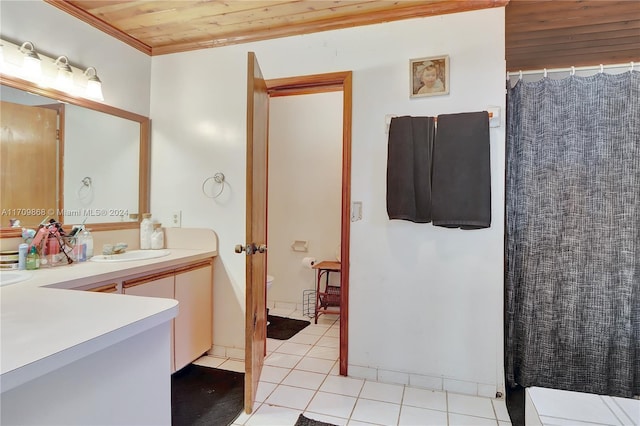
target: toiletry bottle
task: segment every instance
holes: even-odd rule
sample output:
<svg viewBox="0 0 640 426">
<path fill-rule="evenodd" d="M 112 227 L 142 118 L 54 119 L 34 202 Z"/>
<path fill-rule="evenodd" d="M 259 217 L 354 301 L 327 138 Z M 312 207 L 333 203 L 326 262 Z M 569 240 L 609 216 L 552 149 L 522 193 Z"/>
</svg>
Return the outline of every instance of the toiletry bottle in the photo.
<svg viewBox="0 0 640 426">
<path fill-rule="evenodd" d="M 26 258 L 26 269 L 29 270 L 34 270 L 39 269 L 40 263 L 39 255 L 35 246 L 32 246 L 30 251 Z"/>
<path fill-rule="evenodd" d="M 89 260 L 93 255 L 93 237 L 90 231 L 92 230 L 89 230 L 91 229 L 85 228 L 82 234 L 85 246 L 85 260 Z"/>
<path fill-rule="evenodd" d="M 153 232 L 151 236 L 151 249 L 164 249 L 164 234 L 161 223 L 155 223 Z"/>
<path fill-rule="evenodd" d="M 20 270 L 25 270 L 26 268 L 26 260 L 28 249 L 28 244 L 24 243 L 20 243 L 22 244 L 19 244 L 19 251 L 18 249 L 19 256 L 18 261 L 19 259 L 18 268 Z"/>
<path fill-rule="evenodd" d="M 87 260 L 86 255 L 86 240 L 84 234 L 84 230 L 80 230 L 76 238 L 76 244 L 75 248 L 76 260 L 79 262 L 83 262 Z"/>
<path fill-rule="evenodd" d="M 153 223 L 151 219 L 152 214 L 148 213 L 143 213 L 143 218 L 140 224 L 140 249 L 144 250 L 147 249 L 151 249 L 151 235 L 153 231 Z"/>
</svg>

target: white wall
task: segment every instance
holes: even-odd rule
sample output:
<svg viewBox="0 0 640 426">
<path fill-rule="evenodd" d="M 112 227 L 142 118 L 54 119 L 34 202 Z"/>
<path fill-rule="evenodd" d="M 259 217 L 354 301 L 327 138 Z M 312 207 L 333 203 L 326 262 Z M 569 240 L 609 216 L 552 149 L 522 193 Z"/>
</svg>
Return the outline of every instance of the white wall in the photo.
<svg viewBox="0 0 640 426">
<path fill-rule="evenodd" d="M 33 42 L 37 51 L 53 59 L 65 54 L 73 66 L 84 69 L 90 66 L 95 67 L 103 84 L 104 103 L 149 117 L 150 79 L 151 57 L 135 49 L 43 1 L 27 1 L 1 0 L 0 5 L 0 37 L 18 45 L 26 41 Z"/>
<path fill-rule="evenodd" d="M 247 57 L 244 51 L 229 49 L 212 49 L 155 57 L 152 62 L 151 116 L 152 120 L 151 179 L 151 212 L 158 221 L 168 224 L 173 211 L 182 210 L 182 226 L 211 228 L 217 233 L 219 254 L 214 264 L 214 354 L 244 358 L 245 257 L 234 253 L 234 245 L 245 244 L 246 95 Z M 224 173 L 226 182 L 223 193 L 216 199 L 209 198 L 202 192 L 203 182 L 217 172 Z M 210 188 L 205 185 L 208 194 L 212 195 L 219 190 L 215 185 Z"/>
<path fill-rule="evenodd" d="M 266 79 L 349 70 L 353 71 L 353 122 L 352 199 L 363 201 L 364 220 L 352 224 L 351 235 L 349 351 L 350 374 L 490 395 L 503 387 L 502 337 L 503 283 L 504 126 L 491 130 L 492 192 L 492 227 L 484 230 L 466 231 L 436 228 L 431 225 L 388 220 L 385 208 L 387 135 L 384 118 L 386 114 L 430 115 L 481 110 L 492 104 L 504 107 L 505 68 L 504 53 L 504 8 L 485 10 L 381 24 L 157 57 L 152 59 L 152 211 L 162 220 L 177 208 L 183 210 L 183 226 L 208 226 L 218 231 L 220 252 L 215 271 L 214 342 L 220 346 L 242 348 L 244 344 L 244 257 L 233 254 L 233 245 L 245 242 L 245 115 L 247 51 L 255 51 Z M 451 65 L 451 90 L 450 95 L 409 99 L 409 59 L 448 53 Z M 218 200 L 207 199 L 199 192 L 203 180 L 217 171 L 224 172 L 230 185 Z"/>
<path fill-rule="evenodd" d="M 270 99 L 269 110 L 269 153 L 268 244 L 268 274 L 275 276 L 274 282 L 267 296 L 269 303 L 284 302 L 302 304 L 303 290 L 315 288 L 315 271 L 303 266 L 302 261 L 303 257 L 313 257 L 319 260 L 335 260 L 340 245 L 342 152 L 342 91 L 317 94 L 277 97 Z M 308 241 L 308 252 L 294 251 L 291 244 L 295 241 Z"/>
</svg>

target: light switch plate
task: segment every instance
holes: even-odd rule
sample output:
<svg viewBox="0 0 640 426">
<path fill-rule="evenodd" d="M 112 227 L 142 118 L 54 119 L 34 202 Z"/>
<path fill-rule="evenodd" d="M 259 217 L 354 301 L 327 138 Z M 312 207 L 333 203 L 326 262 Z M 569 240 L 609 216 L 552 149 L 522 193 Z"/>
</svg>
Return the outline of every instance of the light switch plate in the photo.
<svg viewBox="0 0 640 426">
<path fill-rule="evenodd" d="M 360 201 L 356 201 L 352 203 L 351 214 L 351 221 L 354 222 L 360 220 L 362 220 L 362 202 Z"/>
</svg>

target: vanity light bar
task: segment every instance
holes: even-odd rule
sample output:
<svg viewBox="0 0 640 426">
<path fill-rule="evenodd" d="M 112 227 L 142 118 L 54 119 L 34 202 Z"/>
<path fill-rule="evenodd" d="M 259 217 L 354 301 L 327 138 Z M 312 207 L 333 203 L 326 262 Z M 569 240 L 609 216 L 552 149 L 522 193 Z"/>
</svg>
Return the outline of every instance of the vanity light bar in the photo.
<svg viewBox="0 0 640 426">
<path fill-rule="evenodd" d="M 102 84 L 94 67 L 89 67 L 85 70 L 72 66 L 66 56 L 60 56 L 56 59 L 48 57 L 37 51 L 33 43 L 28 41 L 19 46 L 0 38 L 0 73 L 15 77 L 32 82 L 42 87 L 51 88 L 79 97 L 95 100 L 103 101 Z M 35 72 L 38 60 L 40 66 L 39 71 Z"/>
</svg>

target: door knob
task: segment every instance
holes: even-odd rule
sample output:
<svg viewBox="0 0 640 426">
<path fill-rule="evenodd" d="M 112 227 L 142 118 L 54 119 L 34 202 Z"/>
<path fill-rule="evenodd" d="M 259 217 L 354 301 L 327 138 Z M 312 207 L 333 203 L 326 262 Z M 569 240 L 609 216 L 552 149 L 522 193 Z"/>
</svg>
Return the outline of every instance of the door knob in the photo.
<svg viewBox="0 0 640 426">
<path fill-rule="evenodd" d="M 265 244 L 261 244 L 263 245 L 258 246 L 257 251 L 260 253 L 265 253 L 267 250 L 267 246 Z"/>
<path fill-rule="evenodd" d="M 248 244 L 245 246 L 238 244 L 237 246 L 236 244 L 235 249 L 234 248 L 235 253 L 241 253 L 245 251 L 247 255 L 251 255 L 255 253 L 258 250 L 255 244 Z"/>
</svg>

